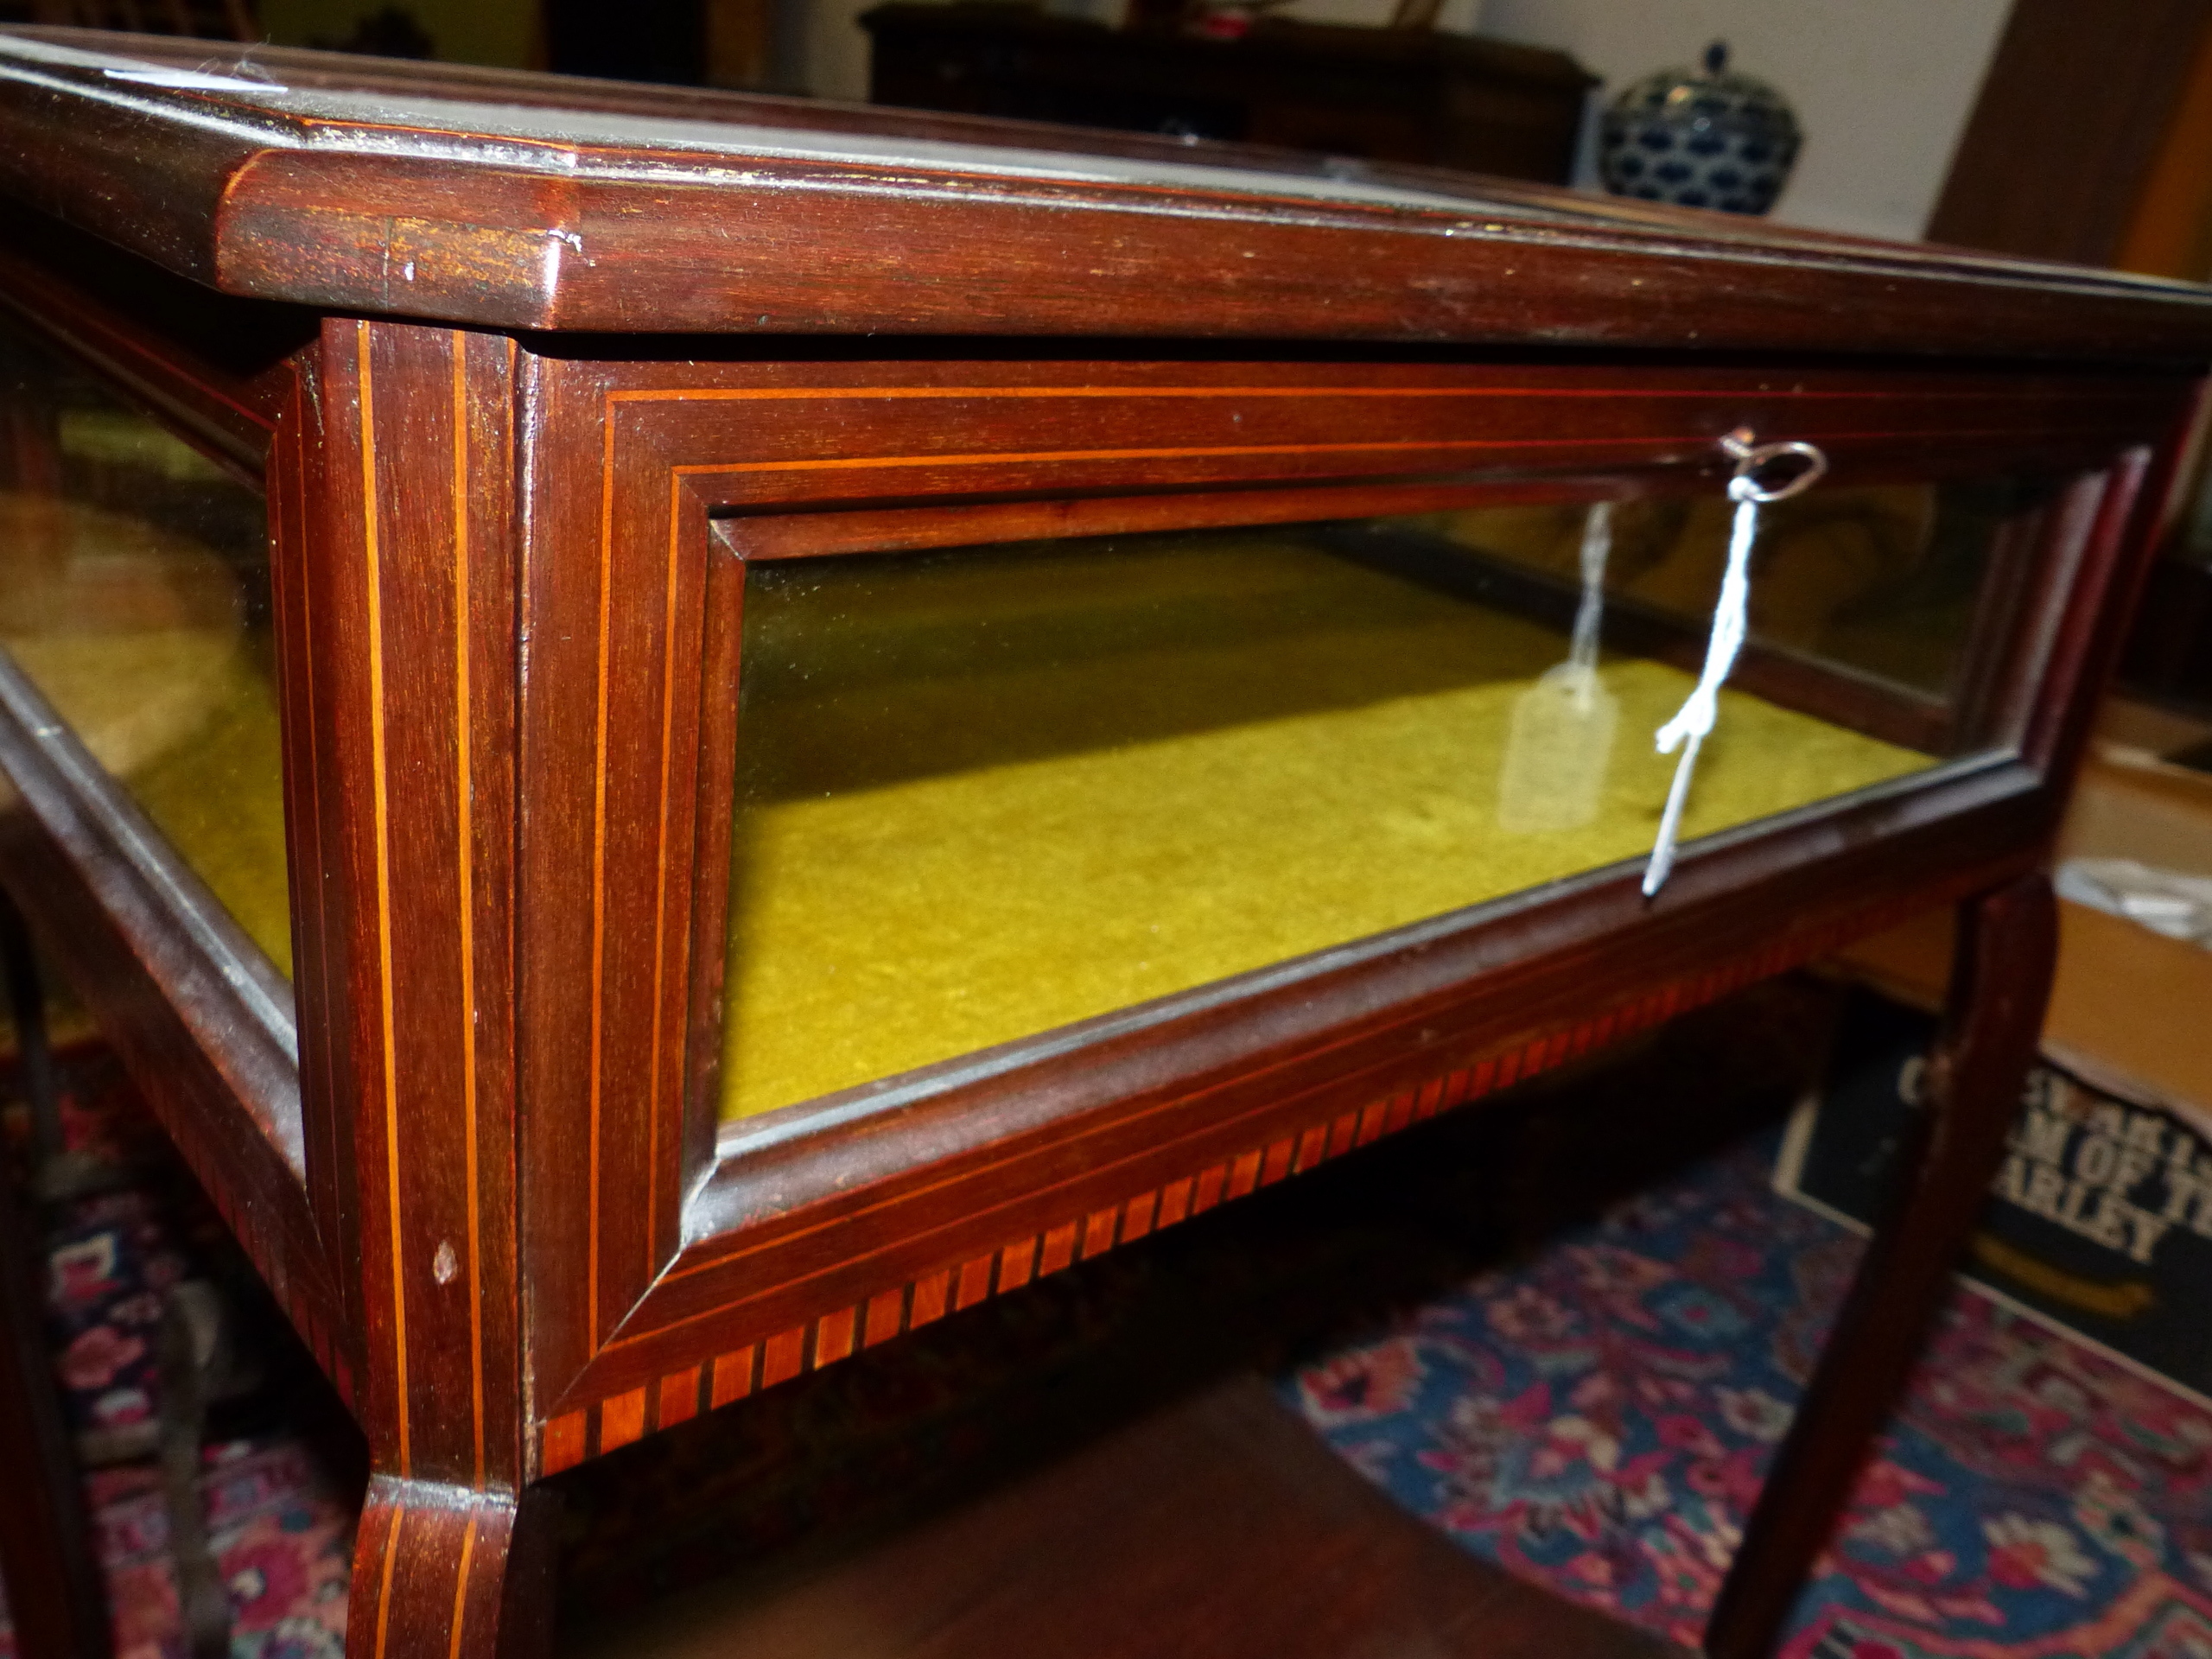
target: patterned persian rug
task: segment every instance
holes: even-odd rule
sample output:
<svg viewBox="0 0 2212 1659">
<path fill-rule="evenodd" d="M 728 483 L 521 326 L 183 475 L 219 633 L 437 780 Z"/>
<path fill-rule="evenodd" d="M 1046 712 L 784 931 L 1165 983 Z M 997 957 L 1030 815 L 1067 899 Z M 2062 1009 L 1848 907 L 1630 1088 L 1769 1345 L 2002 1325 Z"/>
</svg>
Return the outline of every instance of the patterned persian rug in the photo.
<svg viewBox="0 0 2212 1659">
<path fill-rule="evenodd" d="M 1404 1506 L 1476 1553 L 1559 1593 L 1694 1648 L 1745 1516 L 1859 1248 L 1855 1237 L 1772 1194 L 1766 1182 L 1777 1142 L 1767 1135 L 1608 1213 L 1529 1259 L 1491 1273 L 1290 1372 L 1282 1391 L 1339 1452 Z M 2212 1413 L 1972 1293 L 1960 1292 L 1793 1619 L 1785 1659 L 2212 1659 Z"/>
<path fill-rule="evenodd" d="M 1437 1125 L 1445 1136 L 1287 1185 L 1211 1235 L 1195 1223 L 813 1376 L 570 1471 L 562 1585 L 564 1618 L 620 1616 L 644 1598 L 719 1573 L 993 1461 L 1014 1426 L 1122 1408 L 1161 1365 L 1160 1332 L 1218 1333 L 1221 1364 L 1280 1363 L 1284 1397 L 1402 1503 L 1477 1552 L 1567 1595 L 1692 1646 L 1859 1246 L 1839 1228 L 1771 1195 L 1772 1135 L 1758 1137 L 1577 1230 L 1550 1228 L 1542 1250 L 1471 1279 L 1482 1256 L 1436 1243 L 1484 1207 L 1451 1185 L 1458 1171 L 1520 1166 L 1459 1127 Z M 1978 1297 L 1961 1293 L 1796 1618 L 1787 1659 L 2212 1659 L 2212 1414 Z M 72 1429 L 119 1451 L 152 1419 L 157 1293 L 179 1275 L 219 1267 L 221 1230 L 173 1173 L 49 1217 L 53 1333 Z M 211 1446 L 205 1486 L 213 1542 L 233 1610 L 233 1659 L 335 1659 L 342 1642 L 352 1516 L 344 1482 L 316 1463 L 305 1440 L 280 1427 Z M 116 1609 L 118 1659 L 182 1659 L 182 1639 L 162 1501 L 149 1455 L 92 1474 L 87 1489 Z M 158 1173 L 158 1143 L 110 1055 L 80 1048 L 64 1068 L 70 1145 Z M 1357 1315 L 1318 1351 L 1283 1338 L 1338 1278 L 1345 1306 L 1367 1292 L 1374 1265 L 1427 1253 L 1424 1286 L 1386 1326 Z M 1426 1170 L 1446 1185 L 1413 1203 Z M 0 1659 L 15 1657 L 0 1606 Z M 1667 1075 L 1703 1077 L 1675 1056 Z"/>
<path fill-rule="evenodd" d="M 90 1046 L 59 1055 L 64 1139 L 70 1150 L 138 1172 L 132 1185 L 65 1204 L 45 1217 L 49 1322 L 68 1428 L 101 1457 L 85 1481 L 86 1503 L 109 1591 L 116 1659 L 182 1659 L 187 1646 L 152 1434 L 157 1407 L 156 1353 L 163 1289 L 182 1278 L 221 1272 L 229 1246 L 219 1223 L 187 1185 L 110 1052 Z M 205 1446 L 201 1486 L 211 1549 L 231 1600 L 232 1659 L 337 1659 L 341 1651 L 354 1512 L 344 1492 L 300 1438 L 279 1428 Z M 15 1659 L 16 1645 L 0 1590 L 0 1659 Z"/>
</svg>

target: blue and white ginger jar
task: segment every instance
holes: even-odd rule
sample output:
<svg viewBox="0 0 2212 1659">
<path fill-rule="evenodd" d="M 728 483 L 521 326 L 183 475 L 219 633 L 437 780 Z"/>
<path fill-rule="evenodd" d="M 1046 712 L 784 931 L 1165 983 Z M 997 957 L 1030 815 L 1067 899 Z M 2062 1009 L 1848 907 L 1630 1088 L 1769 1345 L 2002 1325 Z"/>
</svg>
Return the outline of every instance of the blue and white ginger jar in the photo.
<svg viewBox="0 0 2212 1659">
<path fill-rule="evenodd" d="M 1751 214 L 1764 213 L 1772 207 L 1786 182 L 1802 143 L 1802 131 L 1789 104 L 1773 87 L 1758 79 L 1728 70 L 1726 44 L 1717 41 L 1707 50 L 1702 73 L 1679 68 L 1661 72 L 1630 85 L 1608 106 L 1602 120 L 1599 173 L 1611 192 L 1646 200 Z"/>
</svg>

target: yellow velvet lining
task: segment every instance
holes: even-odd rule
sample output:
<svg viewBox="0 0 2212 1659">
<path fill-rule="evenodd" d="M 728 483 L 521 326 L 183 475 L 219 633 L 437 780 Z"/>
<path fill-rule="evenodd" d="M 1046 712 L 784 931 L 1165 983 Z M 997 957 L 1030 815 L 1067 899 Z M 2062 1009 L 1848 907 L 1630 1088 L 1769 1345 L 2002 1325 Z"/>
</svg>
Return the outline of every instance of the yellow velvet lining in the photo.
<svg viewBox="0 0 2212 1659">
<path fill-rule="evenodd" d="M 198 729 L 186 741 L 125 781 L 134 797 L 249 937 L 288 980 L 293 973 L 287 854 L 283 808 L 280 720 L 273 671 L 243 648 L 232 658 L 225 680 Z"/>
<path fill-rule="evenodd" d="M 134 799 L 247 934 L 288 978 L 292 969 L 277 709 L 273 677 L 257 662 L 245 641 L 217 634 L 168 631 L 147 633 L 56 635 L 4 641 L 18 664 Z"/>
<path fill-rule="evenodd" d="M 741 1117 L 969 1052 L 1646 853 L 1675 763 L 1651 752 L 1650 734 L 1680 706 L 1692 677 L 1648 661 L 1611 661 L 1603 673 L 1621 715 L 1596 821 L 1573 832 L 1512 835 L 1497 829 L 1498 778 L 1516 699 L 1564 652 L 1559 634 L 1319 552 L 1287 532 L 1054 556 L 1022 550 L 757 577 L 749 594 L 721 1079 L 723 1116 Z M 1730 692 L 1688 803 L 1684 839 L 1825 799 L 1932 764 L 1928 758 Z"/>
<path fill-rule="evenodd" d="M 1646 852 L 1674 763 L 1650 752 L 1649 734 L 1679 706 L 1691 677 L 1652 662 L 1611 661 L 1604 678 L 1621 712 L 1598 818 L 1579 830 L 1516 836 L 1497 829 L 1497 785 L 1515 701 L 1563 652 L 1558 634 L 1317 552 L 1285 532 L 1105 553 L 1008 550 L 938 560 L 823 561 L 782 598 L 763 581 L 749 598 L 722 1062 L 722 1114 L 736 1118 L 908 1070 Z M 288 976 L 291 965 L 276 700 L 267 639 L 197 601 L 127 618 L 26 601 L 20 587 L 0 639 L 254 941 Z M 1926 758 L 1730 691 L 1684 822 L 1685 839 L 1835 796 L 1931 764 Z M 188 593 L 213 584 L 204 564 L 168 548 L 168 584 Z"/>
<path fill-rule="evenodd" d="M 123 514 L 49 498 L 0 492 L 0 533 L 12 558 L 0 599 L 0 643 L 103 766 L 117 779 L 247 934 L 288 978 L 292 968 L 277 704 L 269 635 L 243 622 L 238 573 L 200 543 Z"/>
</svg>

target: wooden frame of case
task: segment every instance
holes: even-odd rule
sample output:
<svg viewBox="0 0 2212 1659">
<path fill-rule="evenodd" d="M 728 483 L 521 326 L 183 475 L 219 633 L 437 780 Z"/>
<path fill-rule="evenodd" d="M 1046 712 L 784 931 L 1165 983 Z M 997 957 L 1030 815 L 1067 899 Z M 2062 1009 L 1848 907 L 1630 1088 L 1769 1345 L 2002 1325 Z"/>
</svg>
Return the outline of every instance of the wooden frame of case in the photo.
<svg viewBox="0 0 2212 1659">
<path fill-rule="evenodd" d="M 1934 824 L 2027 785 L 2038 760 L 1989 757 L 1725 840 L 1693 858 L 1658 904 L 1604 905 L 1634 884 L 1618 870 L 1324 954 L 717 1133 L 702 1071 L 717 1036 L 737 606 L 747 562 L 1024 536 L 1414 511 L 1535 488 L 1546 470 L 1712 467 L 1713 435 L 1738 423 L 1821 442 L 1843 478 L 2016 465 L 2105 469 L 2173 418 L 2173 405 L 2139 387 L 1967 386 L 1814 378 L 1778 396 L 1726 374 L 1173 365 L 874 365 L 666 372 L 561 361 L 537 367 L 541 441 L 603 457 L 600 468 L 540 468 L 523 590 L 539 649 L 521 716 L 523 971 L 523 1129 L 534 1360 L 551 1466 L 896 1332 L 907 1322 L 1102 1249 L 1222 1187 L 1235 1195 L 1316 1160 L 1332 1126 L 1344 1143 L 1381 1131 L 1393 1096 L 1478 1094 L 1483 1061 L 1572 1047 L 1632 1022 L 1649 980 L 1694 982 L 1713 963 L 1653 952 L 1629 973 L 1573 970 L 1582 1007 L 1539 1014 L 1495 989 L 1507 975 L 1541 980 L 1547 955 L 1603 938 L 1618 942 L 1701 906 L 1688 931 L 1710 938 L 1717 900 L 1844 839 L 1899 864 L 1908 823 Z M 1858 899 L 1802 912 L 1779 955 L 1802 960 L 1851 929 Z M 2083 593 L 2063 568 L 2087 526 L 2060 512 L 2043 602 Z M 2031 700 L 2019 665 L 2001 698 L 2021 718 Z M 1358 437 L 1328 440 L 1347 404 L 1359 409 Z M 821 1242 L 866 1228 L 866 1255 Z M 1885 430 L 1859 435 L 1869 398 L 1881 401 Z"/>
<path fill-rule="evenodd" d="M 94 230 L 166 260 L 167 272 L 29 213 L 0 299 L 270 495 L 296 950 L 296 1015 L 260 960 L 16 672 L 0 664 L 0 756 L 21 800 L 0 822 L 0 881 L 42 927 L 186 1155 L 367 1429 L 377 1466 L 353 1588 L 364 1652 L 525 1651 L 536 1638 L 538 1478 L 1270 1183 L 1929 906 L 1958 902 L 1968 925 L 1936 1098 L 1944 1132 L 1872 1252 L 1755 1517 L 1709 1639 L 1733 1656 L 1765 1645 L 1908 1362 L 2003 1131 L 2047 983 L 2052 912 L 2038 869 L 2192 421 L 2212 337 L 2195 302 L 2146 285 L 1767 234 L 1695 245 L 1750 283 L 1719 305 L 1688 286 L 1678 221 L 1505 199 L 1534 226 L 1471 250 L 1406 208 L 1170 206 L 1154 184 L 1061 191 L 1160 234 L 1137 254 L 1100 218 L 1069 232 L 1106 274 L 993 291 L 979 333 L 1049 336 L 1082 313 L 1132 338 L 852 347 L 683 340 L 674 330 L 739 324 L 711 259 L 760 202 L 717 184 L 656 219 L 662 182 L 588 184 L 615 205 L 591 266 L 534 260 L 575 195 L 520 195 L 508 162 L 347 156 L 335 172 L 296 149 L 247 168 L 205 120 L 156 156 L 102 130 L 116 190 L 86 208 Z M 1821 442 L 1846 480 L 2031 471 L 2072 477 L 2036 533 L 2005 543 L 1978 630 L 1964 725 L 1997 741 L 1931 772 L 1695 844 L 1656 903 L 1614 868 L 723 1129 L 709 1088 L 728 843 L 737 611 L 749 562 L 1055 534 L 1320 518 L 1624 488 L 1688 468 L 1721 476 L 1714 440 L 1737 425 Z M 912 186 L 772 162 L 851 272 L 866 254 L 854 200 L 918 237 L 909 268 L 868 290 L 889 327 L 950 327 L 944 263 L 1063 212 L 1033 183 L 944 188 L 920 219 Z M 656 299 L 650 341 L 591 334 L 632 305 L 607 272 L 662 270 L 676 247 L 714 279 Z M 763 275 L 785 327 L 849 331 L 856 295 L 786 267 Z M 534 80 L 347 69 L 365 84 L 553 95 Z M 1540 313 L 1436 296 L 1533 264 Z M 111 209 L 220 162 L 213 206 L 172 192 L 136 222 Z M 1876 283 L 1888 294 L 1844 361 L 1829 314 Z M 399 246 L 423 266 L 412 321 L 383 315 Z M 1829 685 L 1863 714 L 1929 733 L 1926 709 Z M 1697 316 L 1727 357 L 1682 358 L 1669 309 Z M 878 127 L 972 140 L 990 124 L 905 121 Z M 53 205 L 73 186 L 11 173 L 6 188 Z M 0 130 L 21 132 L 32 104 L 0 84 Z M 489 248 L 483 213 L 544 222 Z M 1129 276 L 1191 262 L 1173 296 Z M 1787 690 L 1789 664 L 1748 658 L 1745 677 Z M 377 295 L 359 291 L 364 245 L 384 251 Z M 1332 296 L 1322 267 L 1374 269 Z M 341 72 L 279 55 L 297 79 Z"/>
</svg>

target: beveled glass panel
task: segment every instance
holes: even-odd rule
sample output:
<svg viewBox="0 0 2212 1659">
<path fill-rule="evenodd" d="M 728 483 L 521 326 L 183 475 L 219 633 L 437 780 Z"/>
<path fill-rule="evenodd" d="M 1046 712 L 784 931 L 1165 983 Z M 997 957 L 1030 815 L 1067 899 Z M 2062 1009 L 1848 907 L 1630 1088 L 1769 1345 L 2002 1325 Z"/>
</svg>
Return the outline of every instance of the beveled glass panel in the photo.
<svg viewBox="0 0 2212 1659">
<path fill-rule="evenodd" d="M 288 976 L 291 959 L 265 506 L 261 495 L 60 356 L 10 326 L 0 338 L 0 646 L 219 899 L 246 933 Z"/>
<path fill-rule="evenodd" d="M 1399 518 L 754 563 L 746 575 L 721 1094 L 723 1115 L 738 1117 L 873 1080 L 1649 853 L 1675 764 L 1652 742 L 1694 684 L 1727 537 L 1727 513 L 1686 501 L 1615 506 L 1603 652 L 1587 681 L 1565 671 L 1587 506 L 1521 506 Z M 1753 630 L 1791 646 L 1790 671 L 1726 690 L 1688 800 L 1685 842 L 1935 766 L 1941 720 L 1860 721 L 1885 704 L 1869 675 L 1894 677 L 1908 715 L 1957 685 L 1994 528 L 2016 503 L 1948 486 L 1863 493 L 1826 521 L 1778 515 L 1753 575 Z M 1632 605 L 1643 655 L 1611 649 Z"/>
</svg>

